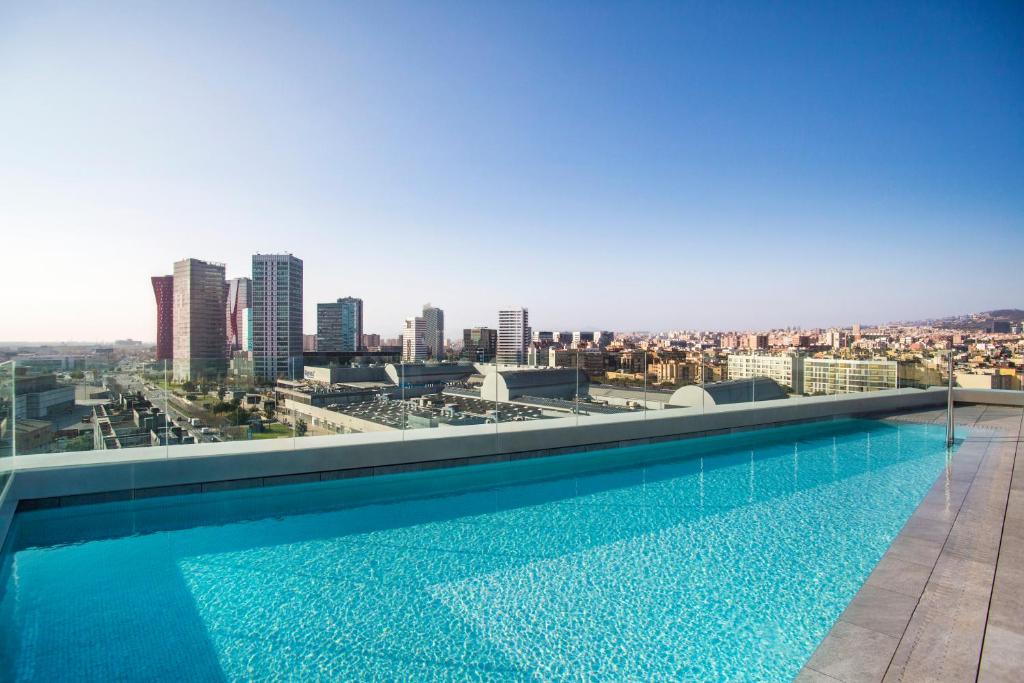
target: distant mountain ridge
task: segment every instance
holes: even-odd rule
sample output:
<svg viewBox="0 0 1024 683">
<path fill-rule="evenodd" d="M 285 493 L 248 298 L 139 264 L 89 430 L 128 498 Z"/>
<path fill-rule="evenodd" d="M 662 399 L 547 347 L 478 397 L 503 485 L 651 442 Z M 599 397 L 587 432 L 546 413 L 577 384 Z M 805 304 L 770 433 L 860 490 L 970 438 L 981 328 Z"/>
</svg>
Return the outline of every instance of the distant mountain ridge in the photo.
<svg viewBox="0 0 1024 683">
<path fill-rule="evenodd" d="M 1024 310 L 1016 308 L 1007 308 L 975 313 L 965 314 L 915 321 L 909 324 L 934 326 L 940 328 L 984 330 L 988 328 L 993 320 L 1007 320 L 1013 323 L 1024 323 Z"/>
<path fill-rule="evenodd" d="M 1020 321 L 1024 320 L 1024 310 L 1014 308 L 1012 309 L 999 309 L 983 312 L 982 315 L 986 315 L 991 318 L 1000 319 L 1009 319 L 1015 321 Z"/>
</svg>

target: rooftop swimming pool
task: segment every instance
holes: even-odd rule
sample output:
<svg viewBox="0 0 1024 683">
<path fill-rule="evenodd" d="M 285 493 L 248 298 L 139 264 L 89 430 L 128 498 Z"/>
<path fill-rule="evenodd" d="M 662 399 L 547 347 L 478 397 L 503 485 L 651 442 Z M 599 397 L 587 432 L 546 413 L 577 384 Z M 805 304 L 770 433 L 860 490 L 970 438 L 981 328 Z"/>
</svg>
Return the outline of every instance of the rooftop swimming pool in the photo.
<svg viewBox="0 0 1024 683">
<path fill-rule="evenodd" d="M 0 573 L 0 679 L 28 681 L 455 680 L 789 680 L 798 673 L 945 466 L 948 456 L 942 426 L 845 420 L 581 454 L 398 475 L 23 512 L 14 519 Z"/>
</svg>

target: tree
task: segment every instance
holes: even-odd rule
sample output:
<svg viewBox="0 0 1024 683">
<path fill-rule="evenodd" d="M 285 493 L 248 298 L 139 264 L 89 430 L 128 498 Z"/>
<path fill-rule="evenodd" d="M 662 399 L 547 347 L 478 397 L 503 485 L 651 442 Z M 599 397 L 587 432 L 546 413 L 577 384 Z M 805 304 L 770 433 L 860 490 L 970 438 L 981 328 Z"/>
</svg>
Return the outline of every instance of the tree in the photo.
<svg viewBox="0 0 1024 683">
<path fill-rule="evenodd" d="M 217 396 L 219 400 L 219 401 L 223 402 L 224 399 L 226 395 L 226 389 L 222 386 L 218 388 L 217 392 Z"/>
<path fill-rule="evenodd" d="M 81 380 L 85 378 L 85 373 L 80 370 L 75 370 L 70 373 L 70 378 L 77 380 Z"/>
<path fill-rule="evenodd" d="M 234 411 L 236 407 L 235 405 L 223 401 L 219 401 L 211 406 L 212 412 L 216 414 L 227 413 Z"/>
<path fill-rule="evenodd" d="M 247 425 L 249 423 L 251 416 L 250 412 L 243 408 L 236 408 L 236 410 L 228 415 L 229 422 L 235 426 Z"/>
<path fill-rule="evenodd" d="M 305 435 L 308 429 L 306 423 L 300 419 L 296 421 L 295 427 L 295 431 L 296 435 L 301 437 Z"/>
</svg>

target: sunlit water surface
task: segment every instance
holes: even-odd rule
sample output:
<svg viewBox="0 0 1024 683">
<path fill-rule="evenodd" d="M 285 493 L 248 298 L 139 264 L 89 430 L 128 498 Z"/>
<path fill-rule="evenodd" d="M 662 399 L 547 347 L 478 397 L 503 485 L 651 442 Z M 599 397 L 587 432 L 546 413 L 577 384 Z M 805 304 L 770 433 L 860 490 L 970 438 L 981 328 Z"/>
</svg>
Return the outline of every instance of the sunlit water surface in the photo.
<svg viewBox="0 0 1024 683">
<path fill-rule="evenodd" d="M 0 618 L 3 679 L 45 681 L 370 680 L 787 680 L 796 675 L 942 470 L 947 458 L 941 426 L 844 421 L 576 455 L 412 474 L 29 512 L 17 516 L 5 557 Z"/>
</svg>

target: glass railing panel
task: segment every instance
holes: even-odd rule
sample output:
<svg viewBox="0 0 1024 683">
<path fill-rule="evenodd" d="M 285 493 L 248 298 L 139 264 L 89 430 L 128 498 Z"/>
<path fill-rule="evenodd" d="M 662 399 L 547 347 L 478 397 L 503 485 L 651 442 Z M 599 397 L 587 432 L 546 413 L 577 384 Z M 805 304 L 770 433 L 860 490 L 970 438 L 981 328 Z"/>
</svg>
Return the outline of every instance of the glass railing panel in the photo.
<svg viewBox="0 0 1024 683">
<path fill-rule="evenodd" d="M 160 385 L 164 382 L 165 368 L 163 361 L 153 361 L 133 355 L 101 361 L 68 358 L 52 361 L 14 362 L 6 366 L 5 401 L 10 404 L 10 417 L 14 425 L 7 451 L 17 456 L 77 453 L 111 449 L 163 446 L 162 436 L 167 414 L 167 403 Z"/>
<path fill-rule="evenodd" d="M 492 358 L 490 362 L 484 367 L 484 380 L 481 386 L 481 399 L 486 402 L 482 407 L 485 411 L 485 423 L 494 425 L 495 436 L 500 433 L 501 413 L 501 386 L 503 382 L 501 373 L 509 369 L 499 365 L 496 359 Z"/>
<path fill-rule="evenodd" d="M 230 359 L 198 359 L 167 361 L 164 368 L 162 383 L 151 381 L 147 389 L 155 393 L 168 416 L 163 442 L 172 458 L 177 446 L 293 437 L 294 427 L 284 411 L 279 415 L 276 382 L 259 378 L 255 373 L 251 359 L 237 353 Z"/>
<path fill-rule="evenodd" d="M 0 502 L 12 471 L 15 448 L 16 421 L 15 406 L 14 361 L 0 362 Z"/>
<path fill-rule="evenodd" d="M 168 359 L 155 361 L 145 368 L 141 389 L 142 397 L 161 410 L 164 416 L 163 422 L 155 432 L 154 445 L 162 445 L 167 457 L 175 455 L 174 449 L 179 446 L 214 441 L 214 433 L 219 435 L 226 422 L 222 415 L 226 410 L 218 410 L 217 390 L 224 386 L 224 372 L 215 362 L 203 359 L 193 359 L 183 362 Z"/>
<path fill-rule="evenodd" d="M 673 342 L 637 335 L 623 339 L 610 349 L 559 341 L 529 350 L 522 365 L 500 365 L 493 357 L 437 361 L 353 363 L 343 367 L 311 367 L 300 378 L 278 371 L 271 378 L 259 377 L 251 354 L 236 353 L 229 359 L 152 360 L 143 356 L 73 363 L 59 367 L 31 362 L 5 364 L 8 413 L 23 405 L 16 418 L 11 414 L 0 449 L 22 455 L 160 446 L 165 457 L 195 453 L 180 446 L 285 438 L 292 449 L 300 446 L 303 437 L 399 431 L 402 438 L 424 429 L 456 430 L 468 425 L 492 425 L 495 436 L 523 430 L 521 423 L 538 422 L 529 429 L 595 422 L 650 420 L 677 409 L 704 415 L 728 403 L 756 404 L 769 400 L 839 400 L 847 396 L 886 389 L 915 390 L 947 385 L 947 349 L 911 354 L 844 349 L 799 352 L 776 348 L 752 352 L 720 348 L 714 336 Z M 560 386 L 529 389 L 510 386 L 511 373 L 548 373 L 554 368 L 562 372 Z M 722 384 L 741 383 L 723 395 Z"/>
</svg>

